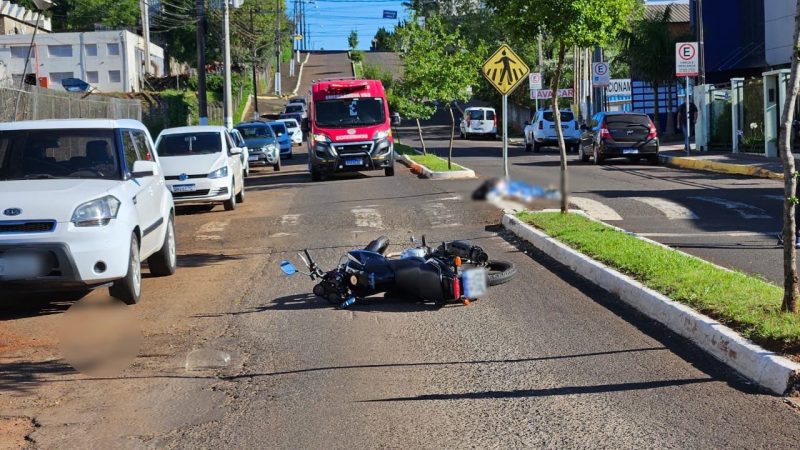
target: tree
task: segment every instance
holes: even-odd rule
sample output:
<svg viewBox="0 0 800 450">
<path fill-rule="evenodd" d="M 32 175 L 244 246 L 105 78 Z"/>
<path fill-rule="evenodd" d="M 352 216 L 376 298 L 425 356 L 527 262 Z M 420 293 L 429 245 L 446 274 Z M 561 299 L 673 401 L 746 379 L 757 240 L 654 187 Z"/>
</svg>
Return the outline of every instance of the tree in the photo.
<svg viewBox="0 0 800 450">
<path fill-rule="evenodd" d="M 357 49 L 359 41 L 358 38 L 358 34 L 356 30 L 352 30 L 349 35 L 347 40 L 350 49 L 353 50 Z"/>
<path fill-rule="evenodd" d="M 458 25 L 449 30 L 437 14 L 427 18 L 423 27 L 415 19 L 397 32 L 401 42 L 404 77 L 399 93 L 410 103 L 435 102 L 446 106 L 451 118 L 451 132 L 448 153 L 448 167 L 451 167 L 452 151 L 455 132 L 455 117 L 452 110 L 452 102 L 468 100 L 471 96 L 468 89 L 479 82 L 479 73 L 478 68 L 482 60 L 485 46 L 481 43 L 470 42 L 462 36 Z M 422 140 L 422 132 L 417 119 L 419 133 Z M 420 108 L 423 112 L 431 110 Z M 432 110 L 428 118 L 433 114 Z"/>
<path fill-rule="evenodd" d="M 654 122 L 657 129 L 661 130 L 659 113 L 660 109 L 658 90 L 664 84 L 669 86 L 667 110 L 668 114 L 667 129 L 667 134 L 674 134 L 674 120 L 672 116 L 672 90 L 674 83 L 674 53 L 677 40 L 668 29 L 673 6 L 669 5 L 664 9 L 663 13 L 657 16 L 646 17 L 635 22 L 630 30 L 626 30 L 621 33 L 622 51 L 616 59 L 629 64 L 632 75 L 648 82 L 654 91 L 653 105 L 654 109 Z"/>
<path fill-rule="evenodd" d="M 563 74 L 566 50 L 574 47 L 589 48 L 609 45 L 628 25 L 635 11 L 642 5 L 641 0 L 488 0 L 488 5 L 493 6 L 506 24 L 505 29 L 511 33 L 534 34 L 540 30 L 557 45 L 556 68 L 551 80 L 551 88 L 553 92 L 553 110 L 560 154 L 560 179 L 561 209 L 562 213 L 568 213 L 568 188 L 566 150 L 561 125 L 557 91 Z"/>
<path fill-rule="evenodd" d="M 375 35 L 372 40 L 370 50 L 382 52 L 395 51 L 395 44 L 394 33 L 387 31 L 384 27 L 380 27 L 377 31 Z"/>
<path fill-rule="evenodd" d="M 780 125 L 779 140 L 779 147 L 783 164 L 785 198 L 784 202 L 783 239 L 784 291 L 782 310 L 795 313 L 800 312 L 798 282 L 796 240 L 796 218 L 795 213 L 798 202 L 796 194 L 798 173 L 796 171 L 794 157 L 792 150 L 792 142 L 795 108 L 800 90 L 800 29 L 800 0 L 798 0 L 795 12 L 795 26 L 793 34 L 793 49 L 791 61 L 791 72 L 787 87 L 787 95 L 784 102 Z"/>
</svg>

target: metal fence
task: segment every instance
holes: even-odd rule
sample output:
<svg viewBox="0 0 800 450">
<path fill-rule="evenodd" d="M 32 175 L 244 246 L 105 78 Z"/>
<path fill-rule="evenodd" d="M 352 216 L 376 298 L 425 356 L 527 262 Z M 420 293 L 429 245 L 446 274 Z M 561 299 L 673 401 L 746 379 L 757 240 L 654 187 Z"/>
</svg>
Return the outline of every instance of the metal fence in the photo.
<svg viewBox="0 0 800 450">
<path fill-rule="evenodd" d="M 26 86 L 24 90 L 6 87 L 0 88 L 0 122 L 9 122 L 23 120 L 83 118 L 133 119 L 142 120 L 142 106 L 140 100 L 134 100 L 95 95 L 76 94 L 31 86 Z"/>
</svg>

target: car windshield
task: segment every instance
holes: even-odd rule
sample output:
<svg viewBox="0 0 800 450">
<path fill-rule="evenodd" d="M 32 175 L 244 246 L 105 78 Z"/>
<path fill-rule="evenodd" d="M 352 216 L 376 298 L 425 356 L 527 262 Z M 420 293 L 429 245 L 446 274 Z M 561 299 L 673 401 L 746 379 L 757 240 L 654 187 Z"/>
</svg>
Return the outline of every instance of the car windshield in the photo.
<svg viewBox="0 0 800 450">
<path fill-rule="evenodd" d="M 298 127 L 298 125 L 295 121 L 291 120 L 293 121 L 287 121 L 283 122 L 288 129 L 291 130 Z"/>
<path fill-rule="evenodd" d="M 170 134 L 161 136 L 157 148 L 158 155 L 167 157 L 217 153 L 222 151 L 222 144 L 219 132 L 198 132 L 196 133 L 190 133 Z"/>
<path fill-rule="evenodd" d="M 484 118 L 484 111 L 482 110 L 471 110 L 467 112 L 467 114 L 470 120 L 483 120 Z"/>
<path fill-rule="evenodd" d="M 561 122 L 568 122 L 574 120 L 574 116 L 572 112 L 563 112 L 563 110 L 560 114 L 560 118 Z M 543 119 L 548 122 L 554 122 L 554 115 L 551 110 L 543 113 Z"/>
<path fill-rule="evenodd" d="M 321 101 L 316 103 L 316 121 L 318 126 L 327 127 L 336 127 L 340 126 L 345 127 L 363 125 L 363 126 L 379 124 L 385 122 L 384 103 L 383 98 L 345 98 L 341 99 Z"/>
<path fill-rule="evenodd" d="M 264 124 L 262 125 L 253 125 L 237 126 L 236 128 L 243 136 L 246 141 L 250 139 L 259 139 L 274 138 L 275 136 L 270 126 Z"/>
<path fill-rule="evenodd" d="M 272 129 L 275 133 L 277 135 L 283 135 L 287 134 L 287 130 L 285 124 L 281 122 L 275 122 L 269 124 Z"/>
<path fill-rule="evenodd" d="M 285 107 L 284 112 L 287 113 L 302 113 L 304 110 L 304 106 L 301 104 L 290 104 Z"/>
<path fill-rule="evenodd" d="M 116 147 L 115 131 L 110 129 L 40 129 L 38 130 L 17 130 L 0 132 L 0 179 L 6 180 L 19 179 L 83 178 L 104 179 L 121 179 L 121 172 Z"/>
<path fill-rule="evenodd" d="M 638 114 L 622 114 L 618 115 L 607 115 L 605 119 L 607 127 L 613 128 L 614 127 L 627 127 L 636 126 L 649 128 L 650 122 L 650 116 Z"/>
</svg>

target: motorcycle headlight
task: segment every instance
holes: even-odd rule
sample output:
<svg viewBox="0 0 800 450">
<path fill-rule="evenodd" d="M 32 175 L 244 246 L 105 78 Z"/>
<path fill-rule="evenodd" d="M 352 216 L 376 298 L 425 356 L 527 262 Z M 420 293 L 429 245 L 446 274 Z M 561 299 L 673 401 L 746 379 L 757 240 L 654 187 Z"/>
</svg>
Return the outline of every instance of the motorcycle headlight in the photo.
<svg viewBox="0 0 800 450">
<path fill-rule="evenodd" d="M 72 215 L 71 222 L 78 227 L 101 226 L 107 225 L 111 219 L 116 219 L 121 203 L 116 197 L 109 195 L 82 204 L 77 207 Z"/>
<path fill-rule="evenodd" d="M 378 140 L 387 138 L 391 136 L 391 130 L 384 130 L 380 131 L 377 131 L 374 133 L 373 140 Z"/>
<path fill-rule="evenodd" d="M 209 172 L 208 178 L 214 179 L 223 178 L 228 176 L 228 168 L 229 167 L 225 166 L 210 173 Z"/>
</svg>

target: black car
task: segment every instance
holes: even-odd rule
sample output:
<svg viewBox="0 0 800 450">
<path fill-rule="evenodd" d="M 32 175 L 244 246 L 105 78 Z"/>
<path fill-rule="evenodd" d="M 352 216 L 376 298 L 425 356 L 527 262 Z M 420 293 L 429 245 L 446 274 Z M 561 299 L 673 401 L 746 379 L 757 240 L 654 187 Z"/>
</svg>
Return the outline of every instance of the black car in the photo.
<svg viewBox="0 0 800 450">
<path fill-rule="evenodd" d="M 588 124 L 581 127 L 582 131 L 579 148 L 579 154 L 581 161 L 588 162 L 591 156 L 595 164 L 602 164 L 606 158 L 625 157 L 635 162 L 645 157 L 651 163 L 658 163 L 659 141 L 657 131 L 648 114 L 632 112 L 598 112 Z"/>
</svg>

